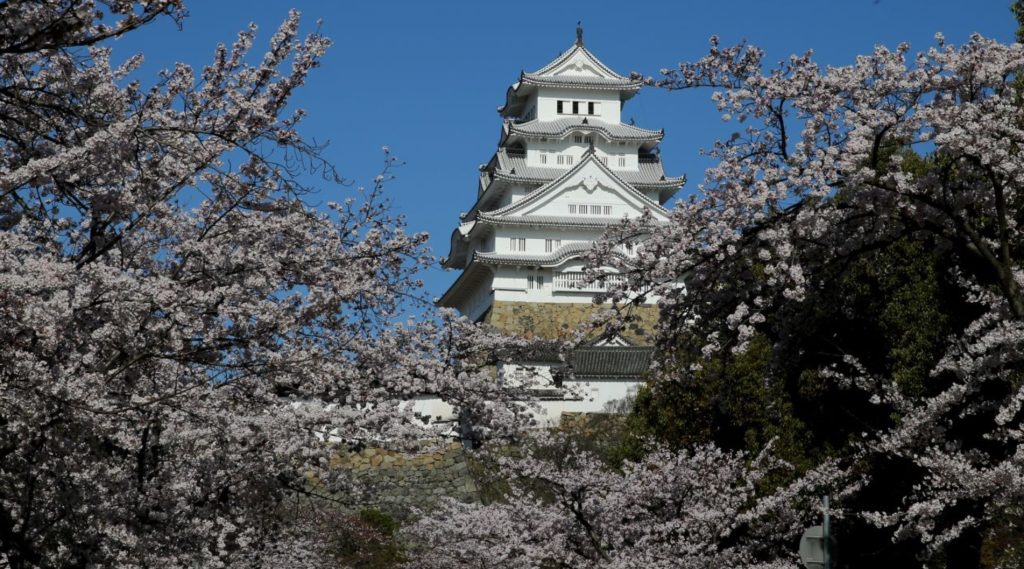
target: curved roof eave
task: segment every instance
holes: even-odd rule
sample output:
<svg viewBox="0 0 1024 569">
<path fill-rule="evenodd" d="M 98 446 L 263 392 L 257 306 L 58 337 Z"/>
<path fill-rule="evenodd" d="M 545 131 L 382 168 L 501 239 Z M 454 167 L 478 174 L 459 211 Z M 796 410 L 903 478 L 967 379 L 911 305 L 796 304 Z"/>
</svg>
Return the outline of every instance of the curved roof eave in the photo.
<svg viewBox="0 0 1024 569">
<path fill-rule="evenodd" d="M 482 264 L 508 266 L 527 265 L 548 268 L 560 266 L 571 260 L 580 258 L 592 245 L 588 243 L 572 243 L 546 255 L 520 256 L 495 253 L 474 253 L 473 261 Z M 620 253 L 614 250 L 611 254 L 620 258 L 626 258 Z"/>
<path fill-rule="evenodd" d="M 598 133 L 606 142 L 616 142 L 625 141 L 642 143 L 640 147 L 649 150 L 664 138 L 664 130 L 655 131 L 641 128 L 630 125 L 620 125 L 604 124 L 599 121 L 587 122 L 585 117 L 582 122 L 573 122 L 573 119 L 562 119 L 545 123 L 538 123 L 538 125 L 554 127 L 550 130 L 533 129 L 523 127 L 538 121 L 517 124 L 509 120 L 505 120 L 498 146 L 504 146 L 511 137 L 516 136 L 535 139 L 540 138 L 565 138 L 574 132 L 583 131 L 590 133 Z"/>
<path fill-rule="evenodd" d="M 493 274 L 493 269 L 489 266 L 485 264 L 475 262 L 475 254 L 469 265 L 461 272 L 459 276 L 449 287 L 435 302 L 436 305 L 446 307 L 454 307 L 453 301 L 457 298 L 463 287 L 472 279 L 478 278 L 482 276 L 480 271 L 485 270 Z"/>
</svg>

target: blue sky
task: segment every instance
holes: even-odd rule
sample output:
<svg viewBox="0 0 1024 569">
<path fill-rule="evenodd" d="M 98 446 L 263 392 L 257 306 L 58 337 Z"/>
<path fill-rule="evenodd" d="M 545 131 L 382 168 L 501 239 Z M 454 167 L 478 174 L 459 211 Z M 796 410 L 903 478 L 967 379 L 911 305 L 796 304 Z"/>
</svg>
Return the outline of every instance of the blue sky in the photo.
<svg viewBox="0 0 1024 569">
<path fill-rule="evenodd" d="M 336 43 L 294 102 L 309 113 L 300 129 L 307 138 L 331 142 L 326 154 L 345 177 L 367 186 L 381 167 L 383 144 L 406 162 L 387 189 L 397 211 L 406 215 L 410 231 L 429 231 L 435 256 L 448 253 L 448 239 L 461 211 L 468 210 L 476 196 L 477 166 L 488 161 L 496 148 L 501 122 L 495 110 L 522 69 L 535 70 L 550 61 L 574 42 L 576 21 L 583 20 L 587 47 L 617 72 L 656 75 L 659 69 L 703 56 L 713 33 L 726 45 L 746 40 L 765 49 L 769 63 L 812 48 L 820 65 L 846 65 L 878 44 L 893 46 L 907 40 L 915 52 L 933 45 L 936 31 L 957 45 L 974 33 L 1012 42 L 1015 25 L 1008 8 L 1010 0 L 758 0 L 699 2 L 608 2 L 591 0 L 571 2 L 499 2 L 194 0 L 187 4 L 190 14 L 181 30 L 164 21 L 114 46 L 116 59 L 141 50 L 146 56 L 146 71 L 155 71 L 181 61 L 200 67 L 209 61 L 217 42 L 229 43 L 251 20 L 261 27 L 255 48 L 261 49 L 291 7 L 302 12 L 304 28 L 311 30 L 322 19 L 321 31 Z M 687 174 L 691 188 L 699 182 L 706 166 L 697 153 L 729 133 L 710 102 L 710 91 L 674 92 L 645 89 L 624 108 L 623 118 L 634 118 L 639 127 L 667 130 L 661 154 L 669 175 Z M 427 298 L 441 295 L 457 274 L 436 267 L 425 275 Z M 322 200 L 340 200 L 342 189 L 325 187 Z"/>
</svg>

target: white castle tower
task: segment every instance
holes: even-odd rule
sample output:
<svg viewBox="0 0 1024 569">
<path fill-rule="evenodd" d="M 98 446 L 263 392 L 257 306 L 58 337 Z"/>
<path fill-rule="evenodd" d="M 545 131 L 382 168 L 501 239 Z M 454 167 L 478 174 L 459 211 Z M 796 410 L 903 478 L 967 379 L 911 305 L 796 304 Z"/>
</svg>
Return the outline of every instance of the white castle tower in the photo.
<svg viewBox="0 0 1024 569">
<path fill-rule="evenodd" d="M 497 151 L 487 164 L 481 166 L 477 199 L 451 236 L 451 252 L 442 265 L 463 271 L 437 304 L 455 308 L 472 320 L 488 322 L 506 331 L 549 340 L 565 338 L 594 311 L 592 300 L 599 287 L 582 288 L 582 253 L 611 225 L 647 211 L 657 221 L 667 221 L 666 203 L 684 183 L 684 177 L 667 177 L 655 148 L 665 133 L 622 123 L 622 106 L 641 89 L 641 79 L 618 75 L 584 47 L 582 29 L 578 28 L 576 43 L 549 64 L 532 73 L 522 72 L 519 80 L 508 89 L 506 103 L 497 110 L 504 120 Z M 577 379 L 588 383 L 591 396 L 575 402 L 552 403 L 551 414 L 563 411 L 600 411 L 607 402 L 623 397 L 636 384 L 651 355 L 640 325 L 610 343 L 578 349 L 571 360 Z M 657 316 L 654 306 L 641 308 L 641 318 L 650 325 Z M 622 254 L 630 254 L 631 246 L 625 246 Z"/>
</svg>

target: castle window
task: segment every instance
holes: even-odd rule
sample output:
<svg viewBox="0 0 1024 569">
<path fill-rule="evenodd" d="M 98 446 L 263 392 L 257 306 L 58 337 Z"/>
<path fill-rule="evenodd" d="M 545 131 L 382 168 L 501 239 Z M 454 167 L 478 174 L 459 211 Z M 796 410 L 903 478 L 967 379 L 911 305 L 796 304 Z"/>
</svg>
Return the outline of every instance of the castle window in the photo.
<svg viewBox="0 0 1024 569">
<path fill-rule="evenodd" d="M 568 204 L 569 213 L 574 215 L 577 211 L 577 205 L 575 204 Z"/>
<path fill-rule="evenodd" d="M 594 102 L 589 102 L 587 103 L 588 107 L 588 114 L 591 115 L 597 114 L 596 113 L 597 104 Z"/>
<path fill-rule="evenodd" d="M 574 136 L 574 142 L 577 143 L 583 143 L 584 139 L 583 135 L 579 134 L 578 134 Z"/>
<path fill-rule="evenodd" d="M 526 251 L 526 238 L 516 238 L 514 237 L 509 240 L 510 251 Z"/>
<path fill-rule="evenodd" d="M 565 101 L 559 100 L 556 105 L 557 110 L 557 114 L 564 114 L 564 105 Z"/>
<path fill-rule="evenodd" d="M 550 253 L 560 248 L 561 246 L 561 239 L 545 239 L 545 252 Z M 575 205 L 570 203 L 570 213 L 575 213 Z"/>
<path fill-rule="evenodd" d="M 542 151 L 539 155 L 539 160 L 541 164 L 547 164 L 547 153 Z"/>
<path fill-rule="evenodd" d="M 559 154 L 557 157 L 557 165 L 572 165 L 574 159 L 572 155 L 567 155 Z"/>
<path fill-rule="evenodd" d="M 611 215 L 612 213 L 612 207 L 607 205 L 603 207 L 603 214 L 606 215 Z"/>
<path fill-rule="evenodd" d="M 577 115 L 575 114 L 580 114 L 579 107 L 581 102 L 577 101 L 573 101 L 572 104 L 572 114 Z"/>
<path fill-rule="evenodd" d="M 625 156 L 619 156 L 618 159 L 618 166 L 624 168 L 626 165 L 626 160 Z"/>
</svg>

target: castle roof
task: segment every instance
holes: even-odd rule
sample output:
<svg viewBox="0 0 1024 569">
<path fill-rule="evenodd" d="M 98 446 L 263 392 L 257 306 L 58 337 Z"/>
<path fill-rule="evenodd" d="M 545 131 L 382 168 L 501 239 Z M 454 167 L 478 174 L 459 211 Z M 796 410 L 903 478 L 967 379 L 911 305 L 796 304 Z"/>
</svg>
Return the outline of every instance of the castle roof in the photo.
<svg viewBox="0 0 1024 569">
<path fill-rule="evenodd" d="M 592 247 L 593 243 L 585 242 L 574 242 L 563 246 L 553 252 L 541 255 L 532 255 L 509 253 L 487 252 L 476 251 L 472 260 L 489 265 L 525 265 L 545 267 L 559 266 L 568 260 L 578 257 Z M 620 255 L 617 251 L 614 255 Z"/>
<path fill-rule="evenodd" d="M 534 120 L 526 122 L 505 121 L 501 140 L 498 146 L 503 146 L 509 138 L 521 137 L 530 138 L 562 138 L 576 132 L 596 133 L 606 140 L 612 142 L 624 141 L 649 143 L 641 145 L 641 148 L 648 149 L 656 145 L 664 137 L 664 130 L 650 130 L 626 124 L 616 123 L 607 123 L 597 120 L 590 120 L 586 117 L 568 117 L 552 121 L 542 121 Z"/>
<path fill-rule="evenodd" d="M 649 346 L 615 346 L 591 344 L 578 345 L 567 354 L 562 353 L 562 343 L 557 341 L 536 339 L 531 344 L 531 362 L 550 364 L 561 369 L 567 365 L 571 367 L 576 380 L 585 381 L 640 379 L 649 369 L 655 349 Z"/>
<path fill-rule="evenodd" d="M 568 171 L 560 172 L 561 175 L 545 184 L 540 188 L 530 193 L 522 199 L 495 210 L 486 213 L 492 216 L 504 216 L 523 209 L 567 183 L 585 168 L 592 164 L 607 176 L 627 195 L 632 196 L 655 212 L 664 215 L 668 214 L 667 210 L 658 203 L 652 200 L 631 185 L 601 161 L 592 150 L 585 152 L 580 161 Z"/>
<path fill-rule="evenodd" d="M 505 148 L 499 148 L 486 168 L 495 178 L 501 178 L 512 182 L 544 184 L 558 178 L 566 172 L 565 168 L 528 166 L 525 154 L 510 152 Z M 660 160 L 642 160 L 637 171 L 618 171 L 617 176 L 624 181 L 638 188 L 648 188 L 681 187 L 685 182 L 685 176 L 673 177 L 666 176 Z"/>
<path fill-rule="evenodd" d="M 599 60 L 578 39 L 575 44 L 539 70 L 532 72 L 521 72 L 520 79 L 509 88 L 506 95 L 506 103 L 497 110 L 503 116 L 514 116 L 521 112 L 523 103 L 538 87 L 552 87 L 559 88 L 618 91 L 623 102 L 635 95 L 642 85 L 642 79 L 635 77 L 626 77 L 618 74 Z"/>
<path fill-rule="evenodd" d="M 589 380 L 639 378 L 649 369 L 654 352 L 653 348 L 647 347 L 621 346 L 580 346 L 571 352 L 569 360 L 577 380 Z"/>
</svg>

